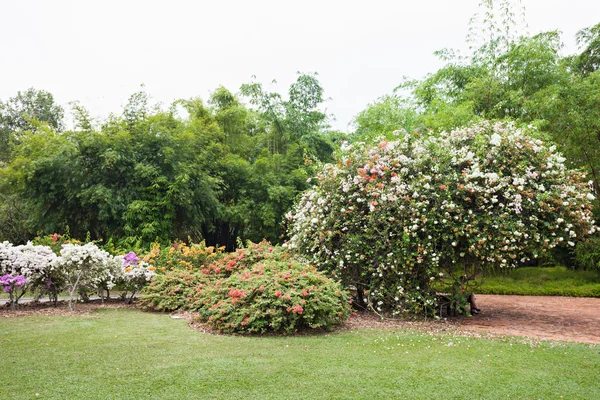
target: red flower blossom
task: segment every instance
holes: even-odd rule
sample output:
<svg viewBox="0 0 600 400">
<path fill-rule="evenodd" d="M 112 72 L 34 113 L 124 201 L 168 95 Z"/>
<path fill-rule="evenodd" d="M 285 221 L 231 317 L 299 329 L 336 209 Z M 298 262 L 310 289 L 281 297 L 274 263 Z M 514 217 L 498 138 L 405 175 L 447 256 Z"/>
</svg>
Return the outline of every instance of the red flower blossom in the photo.
<svg viewBox="0 0 600 400">
<path fill-rule="evenodd" d="M 245 297 L 245 293 L 241 290 L 237 289 L 231 289 L 228 294 L 228 296 L 233 297 L 234 299 L 242 297 Z"/>
<path fill-rule="evenodd" d="M 303 309 L 302 306 L 298 305 L 294 305 L 292 308 L 292 310 L 296 313 L 300 315 L 303 313 Z"/>
</svg>

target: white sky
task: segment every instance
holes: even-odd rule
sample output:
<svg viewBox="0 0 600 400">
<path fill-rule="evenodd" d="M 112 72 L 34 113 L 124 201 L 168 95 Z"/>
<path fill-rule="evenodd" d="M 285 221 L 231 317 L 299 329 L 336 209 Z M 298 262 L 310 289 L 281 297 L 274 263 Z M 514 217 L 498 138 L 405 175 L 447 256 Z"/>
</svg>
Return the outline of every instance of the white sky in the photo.
<svg viewBox="0 0 600 400">
<path fill-rule="evenodd" d="M 0 0 L 0 99 L 5 100 L 30 87 L 50 91 L 65 108 L 69 101 L 78 100 L 96 117 L 105 117 L 111 112 L 120 112 L 128 97 L 143 84 L 154 101 L 168 104 L 175 99 L 197 96 L 207 99 L 211 91 L 222 85 L 235 92 L 254 75 L 265 84 L 276 78 L 278 84 L 275 88 L 283 94 L 299 72 L 317 72 L 328 97 L 327 109 L 337 117 L 334 127 L 345 131 L 350 120 L 367 105 L 399 84 L 403 76 L 418 78 L 441 67 L 433 52 L 442 48 L 465 48 L 468 20 L 477 10 L 478 0 L 385 1 L 381 0 L 305 0 L 292 2 L 283 0 L 242 0 L 232 1 L 172 0 L 168 1 L 140 0 Z M 600 22 L 600 0 L 524 0 L 530 33 L 558 29 L 563 31 L 564 54 L 576 53 L 574 37 L 576 31 Z"/>
</svg>

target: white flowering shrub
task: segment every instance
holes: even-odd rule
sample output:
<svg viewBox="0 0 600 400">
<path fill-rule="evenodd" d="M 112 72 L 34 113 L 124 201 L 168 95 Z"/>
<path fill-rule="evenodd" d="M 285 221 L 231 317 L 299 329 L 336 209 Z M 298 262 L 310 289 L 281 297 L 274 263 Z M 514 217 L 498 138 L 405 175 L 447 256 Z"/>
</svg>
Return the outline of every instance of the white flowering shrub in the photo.
<svg viewBox="0 0 600 400">
<path fill-rule="evenodd" d="M 64 277 L 57 263 L 57 257 L 50 247 L 46 246 L 36 246 L 29 242 L 24 245 L 14 246 L 8 242 L 5 242 L 0 245 L 0 273 L 15 276 L 21 275 L 25 278 L 26 284 L 21 286 L 19 295 L 15 297 L 15 303 L 27 291 L 42 293 L 47 293 L 53 288 L 54 298 L 56 298 L 57 288 L 60 289 L 64 283 Z"/>
<path fill-rule="evenodd" d="M 102 250 L 92 243 L 88 243 L 84 245 L 72 244 L 66 244 L 62 245 L 58 261 L 66 276 L 67 286 L 70 293 L 69 305 L 72 309 L 72 301 L 74 294 L 78 292 L 85 300 L 90 292 L 95 292 L 107 282 L 111 282 L 113 278 L 109 268 L 109 260 L 113 257 L 107 252 Z"/>
<path fill-rule="evenodd" d="M 148 284 L 155 274 L 155 267 L 142 261 L 132 252 L 124 256 L 113 256 L 92 243 L 81 245 L 77 243 L 63 243 L 58 257 L 50 246 L 34 245 L 29 241 L 26 245 L 14 246 L 8 242 L 1 242 L 0 247 L 0 275 L 2 279 L 4 291 L 10 292 L 11 306 L 16 304 L 26 291 L 35 292 L 38 296 L 47 295 L 56 303 L 60 292 L 66 289 L 69 293 L 69 304 L 72 309 L 73 295 L 78 294 L 86 301 L 90 294 L 97 293 L 104 301 L 104 294 L 114 287 L 117 283 L 122 285 L 126 296 L 129 291 L 132 299 L 135 293 Z"/>
<path fill-rule="evenodd" d="M 123 287 L 126 291 L 123 297 L 127 297 L 127 292 L 131 292 L 129 302 L 133 301 L 133 296 L 140 290 L 148 284 L 156 274 L 156 268 L 144 261 L 140 260 L 138 256 L 133 252 L 129 252 L 128 254 L 120 258 L 122 262 L 121 267 L 121 280 Z"/>
<path fill-rule="evenodd" d="M 13 261 L 16 256 L 16 254 L 14 250 L 14 246 L 9 241 L 0 242 L 0 275 L 4 275 L 9 273 L 12 273 L 13 269 L 12 265 Z"/>
<path fill-rule="evenodd" d="M 395 313 L 432 313 L 436 306 L 436 290 L 450 290 L 455 298 L 463 296 L 470 290 L 469 283 L 491 269 L 514 266 L 559 245 L 574 246 L 576 241 L 596 231 L 591 211 L 592 196 L 582 174 L 566 169 L 563 157 L 552 147 L 513 126 L 486 122 L 472 127 L 422 138 L 414 134 L 399 134 L 398 141 L 382 142 L 372 149 L 362 143 L 344 148 L 338 164 L 325 166 L 315 186 L 306 193 L 290 215 L 290 239 L 287 245 L 358 291 L 358 301 L 380 310 Z"/>
</svg>

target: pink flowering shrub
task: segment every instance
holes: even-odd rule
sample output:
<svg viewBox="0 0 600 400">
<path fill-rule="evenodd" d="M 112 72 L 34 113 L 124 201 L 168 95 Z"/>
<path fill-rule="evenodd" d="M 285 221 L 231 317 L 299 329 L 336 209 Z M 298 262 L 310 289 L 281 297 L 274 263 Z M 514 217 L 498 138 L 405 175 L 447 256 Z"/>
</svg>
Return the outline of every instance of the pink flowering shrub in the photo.
<svg viewBox="0 0 600 400">
<path fill-rule="evenodd" d="M 262 261 L 245 270 L 241 270 L 224 279 L 218 279 L 209 284 L 202 284 L 197 288 L 196 303 L 191 307 L 199 312 L 199 319 L 222 332 L 231 333 L 261 333 L 268 332 L 289 333 L 308 328 L 329 330 L 349 318 L 350 310 L 347 294 L 338 283 L 326 277 L 314 268 L 295 262 Z"/>
<path fill-rule="evenodd" d="M 448 291 L 457 299 L 466 300 L 466 296 L 473 288 L 472 283 L 492 269 L 513 267 L 560 245 L 571 246 L 596 230 L 591 211 L 592 195 L 581 173 L 567 169 L 562 156 L 551 146 L 510 125 L 484 123 L 472 127 L 422 138 L 415 134 L 398 134 L 398 140 L 371 147 L 361 143 L 343 149 L 338 164 L 325 166 L 314 187 L 306 192 L 293 212 L 288 217 L 290 224 L 290 239 L 287 245 L 356 291 L 359 304 L 395 314 L 416 313 L 432 314 L 436 308 L 436 290 Z"/>
<path fill-rule="evenodd" d="M 240 248 L 234 252 L 228 253 L 223 253 L 213 260 L 207 262 L 199 269 L 200 273 L 207 275 L 213 275 L 228 276 L 238 271 L 243 270 L 255 264 L 260 261 L 284 261 L 289 260 L 290 256 L 281 246 L 273 246 L 268 241 L 264 240 L 259 243 L 248 242 L 246 247 Z"/>
<path fill-rule="evenodd" d="M 166 312 L 170 312 L 178 310 L 188 310 L 198 302 L 197 293 L 197 288 L 202 284 L 206 284 L 210 282 L 206 275 L 185 270 L 176 270 L 157 275 L 152 280 L 148 286 L 144 288 L 144 296 L 140 298 L 140 303 L 143 308 L 156 311 Z"/>
<path fill-rule="evenodd" d="M 216 259 L 212 258 L 195 271 L 180 269 L 156 275 L 145 289 L 141 302 L 146 309 L 161 311 L 190 310 L 198 312 L 200 320 L 223 332 L 234 333 L 293 332 L 304 329 L 330 329 L 348 318 L 350 310 L 347 293 L 340 285 L 312 267 L 290 260 L 290 254 L 279 246 L 273 246 L 266 241 L 257 244 L 251 243 L 235 252 L 221 255 Z"/>
<path fill-rule="evenodd" d="M 19 298 L 24 294 L 27 281 L 23 275 L 12 275 L 6 274 L 0 277 L 0 288 L 4 292 L 9 294 L 9 302 L 12 309 L 16 308 Z"/>
</svg>

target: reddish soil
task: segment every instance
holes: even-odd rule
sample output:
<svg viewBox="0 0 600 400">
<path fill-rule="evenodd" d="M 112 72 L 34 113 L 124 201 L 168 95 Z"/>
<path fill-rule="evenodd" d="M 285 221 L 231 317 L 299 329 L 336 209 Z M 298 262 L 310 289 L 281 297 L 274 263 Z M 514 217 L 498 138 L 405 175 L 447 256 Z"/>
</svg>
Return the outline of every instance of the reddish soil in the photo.
<svg viewBox="0 0 600 400">
<path fill-rule="evenodd" d="M 477 302 L 482 311 L 479 315 L 472 317 L 462 317 L 457 319 L 456 323 L 459 327 L 474 331 L 508 335 L 523 336 L 553 340 L 560 340 L 600 344 L 600 298 L 583 298 L 536 296 L 481 295 L 476 295 Z"/>
</svg>

